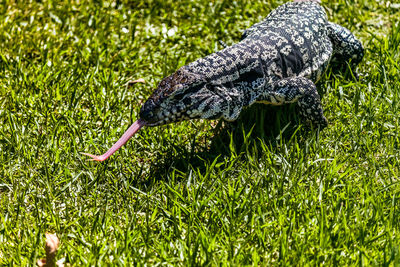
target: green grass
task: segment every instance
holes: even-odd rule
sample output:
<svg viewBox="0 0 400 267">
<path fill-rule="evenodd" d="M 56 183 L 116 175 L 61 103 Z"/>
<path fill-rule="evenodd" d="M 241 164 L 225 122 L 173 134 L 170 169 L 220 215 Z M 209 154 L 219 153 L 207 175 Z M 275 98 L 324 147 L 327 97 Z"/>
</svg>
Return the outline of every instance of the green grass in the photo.
<svg viewBox="0 0 400 267">
<path fill-rule="evenodd" d="M 357 0 L 323 1 L 330 19 L 351 29 L 362 41 L 366 49 L 366 55 L 359 68 L 362 79 L 356 81 L 349 75 L 329 71 L 318 85 L 329 126 L 321 132 L 304 130 L 298 119 L 295 106 L 276 107 L 256 106 L 245 111 L 236 123 L 196 121 L 143 129 L 105 163 L 88 162 L 79 152 L 104 153 L 136 119 L 141 105 L 162 78 L 181 66 L 221 48 L 218 39 L 230 44 L 238 41 L 242 30 L 263 18 L 270 10 L 283 2 L 264 3 L 252 1 L 170 1 L 54 1 L 35 2 L 5 0 L 0 5 L 0 265 L 31 265 L 44 256 L 45 232 L 57 233 L 62 242 L 57 257 L 72 265 L 247 265 L 373 265 L 394 266 L 400 264 L 400 186 L 399 182 L 400 60 L 400 7 L 387 1 Z M 141 77 L 148 82 L 126 89 L 124 83 Z"/>
</svg>

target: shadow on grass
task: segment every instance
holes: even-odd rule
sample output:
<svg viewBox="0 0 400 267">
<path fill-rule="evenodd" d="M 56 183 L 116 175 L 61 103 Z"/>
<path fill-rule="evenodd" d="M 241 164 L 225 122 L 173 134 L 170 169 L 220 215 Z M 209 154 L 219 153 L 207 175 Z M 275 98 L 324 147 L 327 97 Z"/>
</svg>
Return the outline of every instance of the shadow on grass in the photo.
<svg viewBox="0 0 400 267">
<path fill-rule="evenodd" d="M 149 183 L 160 180 L 168 180 L 173 172 L 187 173 L 191 169 L 198 170 L 203 173 L 209 164 L 217 159 L 217 163 L 232 155 L 232 153 L 240 154 L 246 152 L 250 144 L 258 150 L 257 156 L 261 154 L 261 146 L 257 146 L 257 143 L 262 142 L 273 147 L 279 142 L 289 140 L 294 134 L 301 136 L 308 133 L 302 129 L 298 132 L 299 126 L 299 118 L 296 113 L 296 105 L 289 105 L 276 107 L 262 104 L 256 104 L 251 107 L 243 111 L 240 117 L 237 121 L 231 123 L 219 121 L 210 134 L 211 138 L 211 142 L 203 142 L 200 140 L 196 140 L 196 134 L 192 134 L 188 140 L 192 140 L 192 144 L 184 148 L 171 149 L 165 154 L 158 161 L 153 163 L 150 170 L 149 177 L 154 178 L 142 182 Z"/>
</svg>

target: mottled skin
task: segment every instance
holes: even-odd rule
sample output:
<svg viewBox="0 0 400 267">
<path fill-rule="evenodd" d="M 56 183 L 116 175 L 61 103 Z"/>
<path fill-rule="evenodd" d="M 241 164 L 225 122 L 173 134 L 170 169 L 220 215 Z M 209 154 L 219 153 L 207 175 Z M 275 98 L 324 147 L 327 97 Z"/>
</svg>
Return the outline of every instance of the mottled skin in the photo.
<svg viewBox="0 0 400 267">
<path fill-rule="evenodd" d="M 320 128 L 327 126 L 327 121 L 323 114 L 321 103 L 315 85 L 331 61 L 344 65 L 348 63 L 354 68 L 361 61 L 364 51 L 360 42 L 346 29 L 327 20 L 326 13 L 317 2 L 297 0 L 285 4 L 272 11 L 263 21 L 254 25 L 245 31 L 240 42 L 182 67 L 174 73 L 162 80 L 152 95 L 143 106 L 140 112 L 140 117 L 106 153 L 99 156 L 88 154 L 93 160 L 102 161 L 108 158 L 124 144 L 143 126 L 153 126 L 190 119 L 222 119 L 232 121 L 237 119 L 242 109 L 257 102 L 275 105 L 297 102 L 301 116 Z"/>
<path fill-rule="evenodd" d="M 347 29 L 328 21 L 325 11 L 318 3 L 309 1 L 302 2 L 289 2 L 272 11 L 263 21 L 254 25 L 245 31 L 240 42 L 182 67 L 174 73 L 162 80 L 155 91 L 140 110 L 140 117 L 147 125 L 152 126 L 196 118 L 211 119 L 221 118 L 228 121 L 236 120 L 243 108 L 251 105 L 256 102 L 276 105 L 297 102 L 301 116 L 306 120 L 322 128 L 327 125 L 315 84 L 324 72 L 331 60 L 345 64 L 349 61 L 354 68 L 362 59 L 364 52 L 362 45 Z"/>
</svg>

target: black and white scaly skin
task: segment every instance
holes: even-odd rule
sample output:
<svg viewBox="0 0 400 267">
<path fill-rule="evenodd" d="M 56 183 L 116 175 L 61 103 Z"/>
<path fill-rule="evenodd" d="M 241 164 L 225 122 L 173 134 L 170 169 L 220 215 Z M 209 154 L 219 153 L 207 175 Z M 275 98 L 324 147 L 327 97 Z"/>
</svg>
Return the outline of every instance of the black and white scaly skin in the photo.
<svg viewBox="0 0 400 267">
<path fill-rule="evenodd" d="M 236 120 L 243 108 L 258 102 L 275 105 L 297 102 L 301 116 L 321 128 L 327 126 L 320 100 L 315 84 L 324 72 L 331 60 L 339 62 L 351 62 L 351 66 L 356 66 L 362 59 L 364 52 L 362 45 L 349 30 L 328 21 L 325 11 L 318 3 L 307 1 L 305 2 L 289 2 L 272 11 L 263 21 L 254 25 L 245 31 L 240 42 L 182 67 L 174 73 L 162 80 L 153 94 L 145 103 L 140 112 L 140 117 L 148 125 L 152 126 L 196 118 L 211 119 L 223 118 L 228 121 Z"/>
</svg>

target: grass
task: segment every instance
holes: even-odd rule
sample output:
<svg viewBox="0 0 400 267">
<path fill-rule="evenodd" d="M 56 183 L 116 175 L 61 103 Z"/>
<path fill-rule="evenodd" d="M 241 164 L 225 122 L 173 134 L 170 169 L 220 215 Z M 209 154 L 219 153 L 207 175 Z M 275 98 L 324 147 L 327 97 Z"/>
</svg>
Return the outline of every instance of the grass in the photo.
<svg viewBox="0 0 400 267">
<path fill-rule="evenodd" d="M 304 130 L 297 116 L 295 106 L 276 107 L 256 106 L 245 111 L 236 123 L 193 121 L 142 130 L 105 163 L 88 162 L 79 152 L 102 153 L 108 149 L 137 117 L 141 105 L 160 79 L 185 64 L 220 49 L 219 39 L 231 45 L 240 39 L 241 31 L 261 19 L 272 9 L 284 2 L 226 1 L 105 1 L 6 1 L 0 5 L 0 265 L 31 265 L 44 256 L 45 232 L 56 233 L 62 242 L 57 257 L 70 265 L 321 265 L 370 265 L 397 266 L 400 262 L 400 190 L 399 177 L 400 155 L 399 138 L 400 50 L 399 4 L 367 0 L 341 0 L 324 4 L 330 19 L 351 29 L 362 40 L 367 53 L 359 68 L 362 79 L 357 81 L 344 73 L 327 72 L 324 79 L 318 84 L 329 126 L 321 132 Z M 141 77 L 148 82 L 126 89 L 124 83 Z"/>
</svg>

